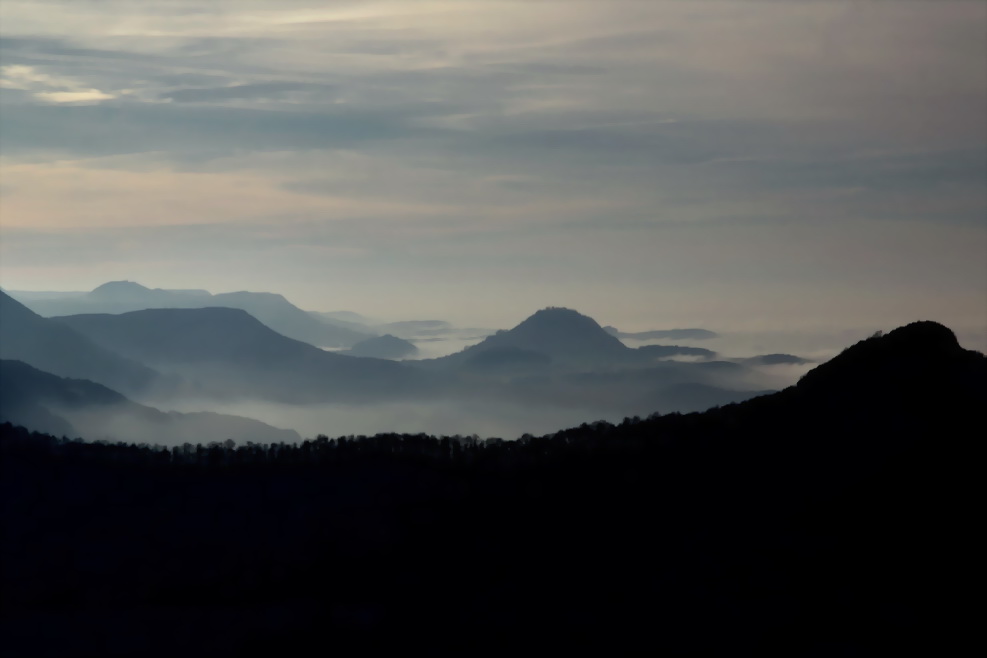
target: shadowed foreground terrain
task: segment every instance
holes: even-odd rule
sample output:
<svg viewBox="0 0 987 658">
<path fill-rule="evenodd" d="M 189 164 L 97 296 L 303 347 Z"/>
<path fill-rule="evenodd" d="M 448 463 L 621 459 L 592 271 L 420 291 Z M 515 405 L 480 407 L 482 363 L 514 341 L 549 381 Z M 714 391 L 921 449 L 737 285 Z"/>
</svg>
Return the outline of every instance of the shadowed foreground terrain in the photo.
<svg viewBox="0 0 987 658">
<path fill-rule="evenodd" d="M 511 442 L 401 435 L 316 440 L 292 445 L 219 444 L 163 448 L 64 441 L 7 425 L 0 427 L 3 513 L 1 652 L 6 656 L 79 655 L 313 655 L 386 649 L 465 655 L 497 650 L 555 655 L 573 652 L 748 656 L 894 655 L 930 642 L 942 649 L 949 636 L 935 634 L 930 619 L 949 610 L 949 583 L 966 569 L 954 552 L 961 539 L 957 519 L 971 506 L 972 481 L 957 474 L 972 457 L 987 397 L 987 358 L 961 348 L 948 328 L 926 321 L 862 341 L 781 392 L 700 413 L 591 425 Z"/>
</svg>

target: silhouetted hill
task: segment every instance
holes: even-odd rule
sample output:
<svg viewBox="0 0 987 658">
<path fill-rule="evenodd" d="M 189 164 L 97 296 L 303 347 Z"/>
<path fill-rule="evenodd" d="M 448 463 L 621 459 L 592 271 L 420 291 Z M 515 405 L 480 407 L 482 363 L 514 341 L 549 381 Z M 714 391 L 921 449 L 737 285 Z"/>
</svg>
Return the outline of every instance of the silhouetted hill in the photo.
<svg viewBox="0 0 987 658">
<path fill-rule="evenodd" d="M 65 316 L 54 320 L 74 329 L 99 344 L 113 347 L 120 353 L 168 372 L 178 373 L 196 387 L 188 393 L 233 399 L 244 396 L 288 402 L 372 399 L 411 393 L 424 384 L 424 378 L 418 372 L 400 364 L 383 360 L 351 357 L 324 351 L 307 343 L 282 336 L 245 311 L 231 308 L 203 308 L 199 309 L 151 309 L 115 315 L 108 314 Z"/>
<path fill-rule="evenodd" d="M 623 339 L 644 340 L 706 340 L 718 337 L 716 333 L 705 329 L 693 328 L 661 330 L 655 330 L 640 332 L 623 332 L 612 326 L 605 326 L 604 330 L 615 337 Z"/>
<path fill-rule="evenodd" d="M 413 343 L 389 334 L 370 338 L 358 343 L 348 350 L 344 354 L 357 357 L 365 357 L 396 360 L 413 356 L 418 353 L 418 349 Z"/>
<path fill-rule="evenodd" d="M 586 367 L 626 362 L 636 359 L 634 351 L 624 345 L 616 338 L 606 333 L 595 320 L 570 309 L 560 308 L 548 308 L 538 311 L 510 330 L 501 331 L 458 353 L 433 360 L 434 364 L 441 366 L 461 366 L 473 362 L 477 355 L 490 351 L 507 356 L 514 364 L 518 360 L 512 356 L 521 353 L 537 353 L 547 356 L 553 364 Z M 493 357 L 486 357 L 484 362 L 490 366 Z"/>
<path fill-rule="evenodd" d="M 955 655 L 962 638 L 940 625 L 944 619 L 964 624 L 971 607 L 955 588 L 976 572 L 977 458 L 987 384 L 987 357 L 961 348 L 942 326 L 922 322 L 857 344 L 782 392 L 700 413 L 591 424 L 512 442 L 390 434 L 361 439 L 324 437 L 295 446 L 252 446 L 162 450 L 66 443 L 0 425 L 0 466 L 5 495 L 0 628 L 6 647 L 18 654 L 175 655 L 194 647 L 214 655 L 308 655 L 351 646 L 363 652 L 405 651 L 449 655 L 508 652 L 523 642 L 566 654 L 706 656 Z M 52 633 L 53 620 L 77 633 Z"/>
<path fill-rule="evenodd" d="M 985 359 L 979 353 L 963 349 L 950 329 L 938 323 L 927 321 L 920 321 L 898 328 L 885 335 L 878 333 L 849 347 L 836 357 L 818 366 L 802 377 L 798 384 L 798 389 L 819 394 L 834 394 L 842 397 L 854 395 L 863 390 L 869 390 L 871 395 L 882 392 L 886 387 L 889 380 L 911 381 L 921 379 L 931 383 L 947 369 L 956 378 L 975 378 L 982 374 Z"/>
<path fill-rule="evenodd" d="M 159 299 L 163 301 L 171 297 L 183 296 L 188 297 L 197 297 L 205 299 L 211 296 L 207 290 L 189 289 L 177 290 L 151 289 L 132 281 L 115 281 L 102 284 L 88 293 L 87 297 L 93 300 L 100 299 L 112 302 L 124 302 L 143 303 L 147 300 Z"/>
<path fill-rule="evenodd" d="M 0 419 L 38 430 L 67 436 L 176 445 L 186 442 L 233 439 L 240 441 L 266 442 L 297 441 L 301 437 L 292 430 L 281 430 L 252 419 L 206 412 L 192 413 L 165 412 L 133 402 L 111 389 L 87 380 L 62 378 L 39 370 L 19 361 L 0 360 Z"/>
<path fill-rule="evenodd" d="M 60 376 L 87 379 L 132 394 L 142 394 L 161 381 L 155 371 L 94 342 L 61 323 L 39 316 L 6 294 L 0 291 L 0 358 L 23 361 L 40 369 Z"/>
<path fill-rule="evenodd" d="M 109 313 L 114 314 L 156 308 L 188 308 L 225 307 L 245 310 L 263 323 L 283 335 L 315 345 L 327 347 L 348 347 L 368 337 L 372 333 L 325 323 L 290 303 L 281 295 L 272 293 L 236 292 L 213 295 L 203 290 L 179 290 L 151 289 L 131 281 L 107 282 L 86 294 L 73 294 L 62 297 L 40 296 L 36 293 L 25 293 L 22 298 L 24 304 L 47 317 L 82 314 Z"/>
<path fill-rule="evenodd" d="M 740 401 L 764 393 L 765 385 L 755 380 L 751 371 L 736 363 L 708 361 L 672 362 L 671 357 L 686 356 L 708 359 L 715 356 L 714 352 L 699 348 L 675 346 L 651 346 L 632 350 L 603 330 L 595 320 L 570 309 L 548 308 L 537 312 L 511 330 L 498 332 L 479 343 L 450 356 L 416 362 L 427 368 L 453 370 L 486 395 L 506 398 L 517 404 L 533 406 L 594 409 L 598 413 L 630 415 L 648 414 L 654 411 L 700 410 L 728 401 Z"/>
<path fill-rule="evenodd" d="M 112 281 L 101 285 L 91 291 L 89 294 L 94 297 L 114 298 L 137 297 L 142 297 L 153 293 L 152 290 L 135 282 L 127 281 Z"/>
</svg>

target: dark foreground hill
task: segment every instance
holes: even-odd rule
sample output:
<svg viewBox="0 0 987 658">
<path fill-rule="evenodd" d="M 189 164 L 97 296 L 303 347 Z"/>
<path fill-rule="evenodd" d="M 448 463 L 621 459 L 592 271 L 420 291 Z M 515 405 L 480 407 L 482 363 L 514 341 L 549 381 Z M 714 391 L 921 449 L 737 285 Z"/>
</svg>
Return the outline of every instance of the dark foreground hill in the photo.
<svg viewBox="0 0 987 658">
<path fill-rule="evenodd" d="M 94 342 L 171 374 L 182 377 L 191 386 L 190 395 L 212 398 L 251 398 L 293 403 L 384 399 L 428 392 L 427 376 L 400 364 L 384 360 L 353 357 L 331 353 L 279 334 L 266 326 L 243 310 L 227 308 L 197 308 L 193 309 L 152 309 L 127 313 L 66 316 L 52 319 L 78 332 Z"/>
<path fill-rule="evenodd" d="M 785 391 L 702 413 L 579 427 L 514 443 L 393 435 L 276 445 L 161 450 L 65 443 L 7 426 L 0 429 L 4 507 L 0 637 L 5 655 L 312 655 L 381 651 L 457 655 L 542 652 L 552 655 L 829 656 L 952 655 L 957 628 L 939 628 L 936 621 L 963 618 L 955 583 L 967 582 L 974 568 L 963 549 L 974 517 L 973 462 L 987 394 L 987 358 L 960 348 L 949 330 L 932 323 L 917 323 L 856 344 Z"/>
</svg>

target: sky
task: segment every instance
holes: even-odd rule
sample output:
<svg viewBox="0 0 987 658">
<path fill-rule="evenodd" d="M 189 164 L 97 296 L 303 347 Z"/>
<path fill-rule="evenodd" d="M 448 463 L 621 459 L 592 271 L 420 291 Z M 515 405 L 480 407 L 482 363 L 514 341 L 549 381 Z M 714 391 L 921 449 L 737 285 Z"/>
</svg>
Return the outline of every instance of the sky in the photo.
<svg viewBox="0 0 987 658">
<path fill-rule="evenodd" d="M 626 330 L 691 326 L 743 331 L 867 327 L 886 330 L 915 319 L 933 319 L 987 338 L 987 2 L 976 1 L 704 2 L 623 0 L 435 1 L 1 0 L 0 16 L 0 285 L 11 290 L 87 290 L 109 280 L 134 280 L 150 287 L 280 292 L 306 310 L 352 310 L 383 319 L 445 318 L 466 326 L 510 326 L 545 305 L 568 306 Z"/>
</svg>

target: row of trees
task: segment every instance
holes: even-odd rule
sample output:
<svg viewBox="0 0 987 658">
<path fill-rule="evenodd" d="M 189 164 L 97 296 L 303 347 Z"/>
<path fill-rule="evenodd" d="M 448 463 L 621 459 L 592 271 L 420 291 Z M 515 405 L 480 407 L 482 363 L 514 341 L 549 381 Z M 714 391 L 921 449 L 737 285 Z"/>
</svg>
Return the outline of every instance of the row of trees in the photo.
<svg viewBox="0 0 987 658">
<path fill-rule="evenodd" d="M 422 433 L 416 434 L 383 433 L 371 436 L 354 435 L 331 438 L 325 435 L 295 443 L 260 444 L 249 441 L 238 445 L 234 439 L 195 444 L 187 443 L 173 447 L 101 440 L 92 442 L 77 438 L 55 437 L 35 432 L 6 423 L 0 426 L 0 451 L 69 460 L 92 459 L 116 463 L 212 467 L 228 467 L 263 464 L 312 464 L 364 458 L 404 458 L 454 463 L 470 463 L 492 459 L 501 461 L 547 454 L 579 444 L 584 451 L 593 449 L 604 438 L 626 438 L 628 428 L 639 425 L 641 418 L 629 418 L 617 426 L 602 421 L 564 430 L 541 437 L 526 434 L 516 440 L 457 435 L 436 437 Z"/>
</svg>

